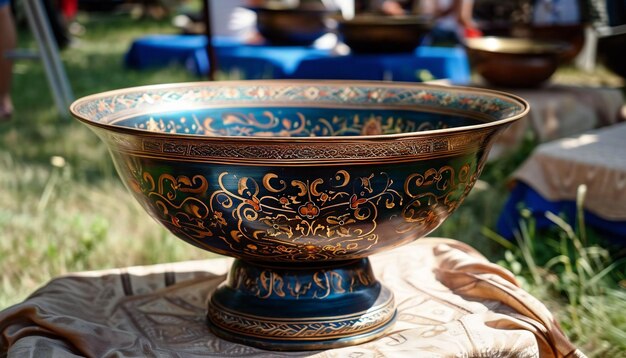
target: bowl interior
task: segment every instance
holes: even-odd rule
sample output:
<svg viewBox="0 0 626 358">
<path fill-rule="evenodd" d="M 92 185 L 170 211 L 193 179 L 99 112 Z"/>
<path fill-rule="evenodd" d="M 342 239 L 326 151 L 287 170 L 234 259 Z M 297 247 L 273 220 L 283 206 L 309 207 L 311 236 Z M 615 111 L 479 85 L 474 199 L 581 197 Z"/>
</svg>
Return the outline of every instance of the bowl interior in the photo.
<svg viewBox="0 0 626 358">
<path fill-rule="evenodd" d="M 451 114 L 389 109 L 326 108 L 304 107 L 258 107 L 237 107 L 209 108 L 145 114 L 123 119 L 112 123 L 116 126 L 172 134 L 185 134 L 205 136 L 247 136 L 270 137 L 295 137 L 360 136 L 398 134 L 440 129 L 470 126 L 485 123 L 485 120 L 465 116 L 458 114 Z"/>
<path fill-rule="evenodd" d="M 464 130 L 477 126 L 497 125 L 499 121 L 507 121 L 527 110 L 526 106 L 517 98 L 497 92 L 463 88 L 450 88 L 434 86 L 361 82 L 344 83 L 328 81 L 309 82 L 281 81 L 237 81 L 227 82 L 180 84 L 133 88 L 90 96 L 75 102 L 71 109 L 74 115 L 88 124 L 116 131 L 140 133 L 157 132 L 170 136 L 237 137 L 343 137 L 377 135 L 404 136 L 436 130 Z"/>
</svg>

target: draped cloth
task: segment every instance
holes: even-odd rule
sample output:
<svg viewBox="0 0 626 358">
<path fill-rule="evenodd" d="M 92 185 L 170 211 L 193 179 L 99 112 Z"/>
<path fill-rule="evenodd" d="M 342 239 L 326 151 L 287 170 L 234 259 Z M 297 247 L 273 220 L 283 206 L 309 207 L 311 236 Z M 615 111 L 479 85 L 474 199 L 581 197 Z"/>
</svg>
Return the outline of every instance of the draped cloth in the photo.
<svg viewBox="0 0 626 358">
<path fill-rule="evenodd" d="M 552 314 L 542 303 L 521 288 L 509 271 L 489 261 L 470 246 L 451 239 L 425 238 L 404 246 L 372 256 L 371 260 L 376 276 L 394 292 L 398 311 L 397 321 L 391 331 L 383 337 L 360 345 L 322 351 L 300 352 L 270 352 L 223 340 L 214 336 L 205 325 L 207 295 L 224 279 L 232 259 L 225 258 L 77 273 L 54 279 L 22 302 L 0 312 L 0 356 L 7 352 L 9 357 L 211 357 L 417 357 L 585 357 L 566 338 Z"/>
<path fill-rule="evenodd" d="M 548 84 L 544 87 L 529 89 L 500 89 L 515 94 L 523 98 L 529 102 L 531 109 L 527 117 L 514 123 L 498 137 L 490 156 L 495 158 L 519 149 L 525 135 L 529 130 L 535 139 L 541 143 L 548 142 L 571 136 L 578 135 L 590 130 L 613 125 L 626 120 L 624 113 L 624 99 L 620 88 L 600 87 L 587 87 L 553 84 Z"/>
<path fill-rule="evenodd" d="M 543 144 L 537 147 L 530 157 L 514 172 L 513 179 L 527 184 L 540 194 L 544 198 L 550 201 L 576 201 L 578 187 L 584 184 L 587 188 L 584 204 L 585 209 L 602 218 L 611 221 L 626 222 L 626 156 L 622 155 L 626 152 L 626 123 L 620 123 L 609 127 L 588 131 L 582 134 Z"/>
</svg>

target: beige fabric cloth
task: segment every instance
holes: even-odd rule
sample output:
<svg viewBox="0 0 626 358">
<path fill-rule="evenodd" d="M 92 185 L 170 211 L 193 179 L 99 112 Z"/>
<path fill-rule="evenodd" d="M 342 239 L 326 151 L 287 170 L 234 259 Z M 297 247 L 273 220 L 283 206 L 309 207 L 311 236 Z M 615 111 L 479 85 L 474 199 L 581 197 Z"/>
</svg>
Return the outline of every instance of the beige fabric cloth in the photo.
<svg viewBox="0 0 626 358">
<path fill-rule="evenodd" d="M 550 84 L 544 87 L 533 89 L 502 89 L 525 99 L 529 102 L 531 109 L 527 117 L 515 123 L 500 136 L 495 145 L 492 158 L 515 149 L 520 145 L 525 133 L 530 130 L 540 142 L 546 142 L 582 133 L 589 130 L 611 125 L 624 120 L 621 110 L 624 105 L 624 100 L 621 90 L 617 88 L 599 87 L 584 87 Z"/>
<path fill-rule="evenodd" d="M 600 129 L 589 131 L 583 134 L 540 145 L 513 175 L 513 179 L 522 181 L 530 186 L 542 196 L 548 200 L 554 201 L 563 200 L 576 200 L 578 186 L 584 184 L 588 187 L 584 202 L 585 209 L 607 220 L 622 221 L 626 220 L 626 123 L 622 123 Z"/>
<path fill-rule="evenodd" d="M 489 262 L 471 247 L 454 240 L 430 238 L 371 257 L 377 277 L 394 291 L 399 313 L 397 322 L 392 331 L 384 337 L 362 345 L 317 352 L 268 352 L 218 339 L 209 332 L 204 321 L 206 295 L 224 279 L 230 260 L 221 259 L 83 273 L 55 279 L 21 303 L 0 312 L 0 356 L 8 350 L 8 357 L 58 357 L 79 356 L 102 357 L 203 357 L 207 356 L 232 357 L 252 356 L 257 357 L 296 356 L 335 357 L 584 357 L 564 336 L 548 309 L 519 287 L 511 273 Z"/>
</svg>

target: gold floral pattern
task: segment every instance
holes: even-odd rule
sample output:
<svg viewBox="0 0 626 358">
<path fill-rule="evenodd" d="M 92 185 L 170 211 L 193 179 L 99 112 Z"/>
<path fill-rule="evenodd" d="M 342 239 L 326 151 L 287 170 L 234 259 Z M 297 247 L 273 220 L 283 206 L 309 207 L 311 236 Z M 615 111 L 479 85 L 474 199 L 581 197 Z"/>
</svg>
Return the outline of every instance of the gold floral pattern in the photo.
<svg viewBox="0 0 626 358">
<path fill-rule="evenodd" d="M 275 171 L 266 172 L 257 179 L 258 173 L 253 176 L 225 171 L 215 175 L 212 183 L 203 175 L 179 176 L 163 173 L 156 177 L 142 168 L 139 160 L 128 160 L 127 164 L 130 174 L 128 185 L 144 203 L 149 212 L 176 235 L 195 245 L 208 250 L 237 257 L 276 261 L 309 261 L 347 259 L 365 257 L 378 248 L 393 245 L 393 240 L 419 237 L 433 230 L 458 206 L 477 178 L 471 164 L 465 163 L 458 167 L 446 165 L 417 172 L 409 172 L 397 182 L 385 171 L 371 173 L 367 176 L 350 174 L 347 170 L 339 169 L 327 177 L 304 176 L 311 179 L 284 179 Z"/>
<path fill-rule="evenodd" d="M 465 163 L 455 175 L 455 168 L 447 165 L 437 169 L 431 168 L 422 173 L 414 173 L 407 177 L 404 184 L 404 192 L 410 199 L 403 208 L 402 213 L 405 223 L 397 229 L 397 233 L 404 233 L 419 227 L 425 228 L 429 231 L 439 226 L 444 219 L 458 207 L 473 185 L 478 176 L 470 176 L 470 165 Z"/>
<path fill-rule="evenodd" d="M 419 118 L 409 119 L 401 117 L 395 113 L 386 115 L 384 110 L 372 111 L 367 114 L 355 112 L 341 115 L 334 114 L 320 115 L 324 111 L 317 109 L 314 115 L 308 115 L 301 111 L 288 114 L 279 114 L 267 109 L 258 112 L 251 109 L 247 112 L 240 111 L 234 112 L 226 111 L 220 114 L 214 114 L 215 110 L 204 115 L 202 111 L 193 112 L 175 117 L 167 116 L 150 116 L 143 120 L 131 119 L 128 124 L 121 122 L 117 125 L 127 125 L 135 128 L 153 132 L 166 133 L 191 134 L 211 137 L 216 136 L 299 137 L 342 136 L 396 134 L 448 128 L 448 122 L 433 114 L 421 113 Z M 481 123 L 468 118 L 462 121 L 465 125 Z"/>
</svg>

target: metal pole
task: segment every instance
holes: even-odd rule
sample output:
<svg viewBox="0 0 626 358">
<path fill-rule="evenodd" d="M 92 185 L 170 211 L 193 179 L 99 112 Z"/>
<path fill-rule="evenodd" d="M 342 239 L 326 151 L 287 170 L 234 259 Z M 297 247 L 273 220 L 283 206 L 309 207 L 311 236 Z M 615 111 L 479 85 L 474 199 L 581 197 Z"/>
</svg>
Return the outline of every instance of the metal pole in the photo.
<svg viewBox="0 0 626 358">
<path fill-rule="evenodd" d="M 208 78 L 211 82 L 215 80 L 215 76 L 217 69 L 217 61 L 214 46 L 213 48 L 212 33 L 211 8 L 211 0 L 203 0 L 204 11 L 203 11 L 205 27 L 205 35 L 207 39 L 206 49 L 209 66 Z"/>
<path fill-rule="evenodd" d="M 42 7 L 40 0 L 24 0 L 25 12 L 29 25 L 39 47 L 39 55 L 42 61 L 55 103 L 61 115 L 68 117 L 68 108 L 73 100 L 73 94 L 59 56 L 59 51 L 55 39 L 52 37 L 50 25 L 46 14 Z"/>
</svg>

